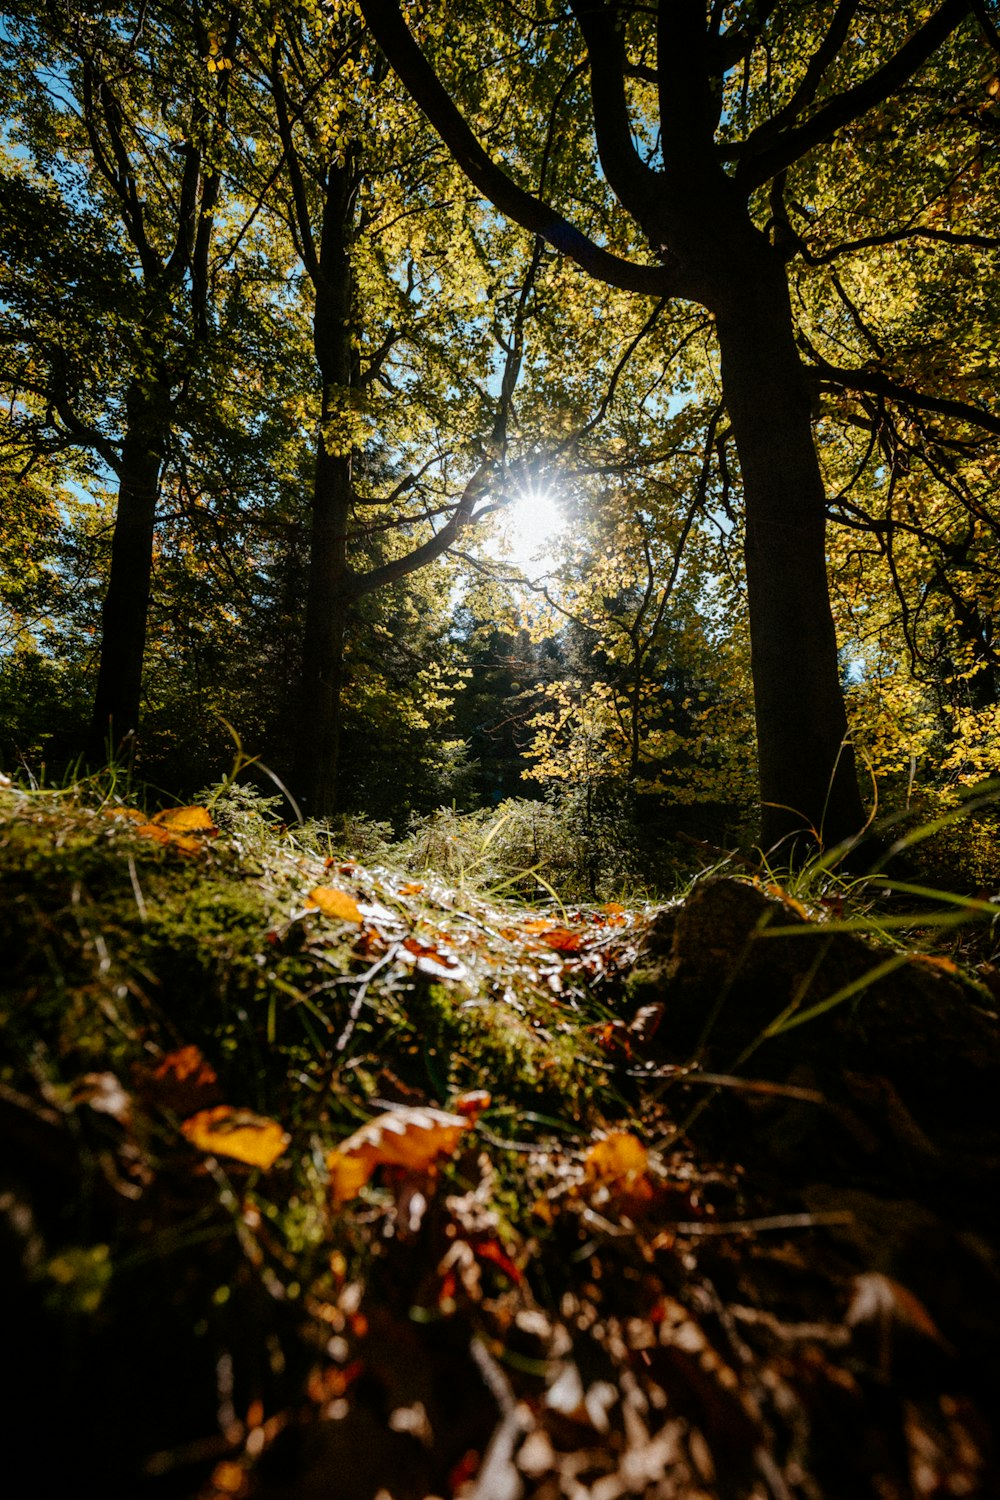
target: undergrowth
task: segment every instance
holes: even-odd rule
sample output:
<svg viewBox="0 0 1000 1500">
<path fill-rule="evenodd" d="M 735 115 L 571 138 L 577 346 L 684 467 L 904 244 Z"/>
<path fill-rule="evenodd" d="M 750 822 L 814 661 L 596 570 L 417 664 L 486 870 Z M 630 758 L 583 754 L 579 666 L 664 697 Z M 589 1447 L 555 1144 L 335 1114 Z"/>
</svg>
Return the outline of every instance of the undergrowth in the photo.
<svg viewBox="0 0 1000 1500">
<path fill-rule="evenodd" d="M 147 1477 L 185 1469 L 204 1410 L 218 1403 L 220 1350 L 241 1352 L 241 1403 L 283 1410 L 305 1377 L 319 1328 L 342 1329 L 355 1287 L 393 1272 L 389 1291 L 419 1323 L 447 1319 L 463 1277 L 413 1253 L 404 1274 L 387 1247 L 419 1242 L 422 1223 L 446 1223 L 478 1307 L 498 1309 L 529 1261 L 554 1304 L 572 1293 L 595 1244 L 618 1244 L 615 1214 L 640 1215 L 671 1192 L 684 1219 L 742 1201 L 723 1173 L 694 1181 L 684 1140 L 664 1128 L 661 1098 L 677 1069 L 645 1074 L 631 1062 L 641 1040 L 620 1017 L 626 979 L 635 965 L 650 909 L 617 901 L 619 885 L 580 905 L 581 852 L 543 803 L 507 803 L 489 813 L 438 812 L 395 842 L 387 825 L 362 821 L 284 826 L 280 798 L 263 798 L 230 781 L 206 792 L 188 825 L 128 809 L 120 786 L 0 791 L 0 952 L 0 1131 L 20 1152 L 0 1191 L 9 1234 L 0 1248 L 8 1316 L 43 1320 L 25 1347 L 68 1349 L 116 1338 L 160 1350 L 151 1386 L 174 1415 L 130 1434 L 122 1462 L 147 1464 Z M 959 961 L 992 956 L 992 903 L 956 897 L 933 903 L 922 886 L 848 878 L 822 858 L 795 876 L 719 860 L 714 868 L 774 889 L 791 910 L 904 954 L 912 944 Z M 415 1175 L 372 1147 L 364 1181 L 347 1196 L 330 1195 L 334 1161 L 360 1128 L 387 1111 L 447 1111 L 412 1127 L 449 1143 Z M 223 1135 L 201 1138 L 188 1127 L 207 1108 L 222 1109 L 278 1146 L 274 1161 L 228 1155 Z M 235 1417 L 206 1463 L 246 1441 L 248 1419 Z M 639 1143 L 658 1134 L 675 1140 L 669 1163 Z M 80 1428 L 103 1420 L 84 1400 Z"/>
</svg>

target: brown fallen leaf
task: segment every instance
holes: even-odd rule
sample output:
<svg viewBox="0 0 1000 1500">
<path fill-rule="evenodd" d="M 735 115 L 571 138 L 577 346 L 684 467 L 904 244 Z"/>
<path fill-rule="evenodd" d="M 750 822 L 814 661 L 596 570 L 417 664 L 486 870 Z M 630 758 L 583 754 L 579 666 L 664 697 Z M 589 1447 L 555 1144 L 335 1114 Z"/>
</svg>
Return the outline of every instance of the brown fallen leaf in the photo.
<svg viewBox="0 0 1000 1500">
<path fill-rule="evenodd" d="M 363 915 L 357 902 L 349 893 L 334 887 L 326 886 L 317 886 L 310 891 L 306 899 L 306 906 L 318 908 L 324 915 L 338 920 L 362 924 Z"/>
<path fill-rule="evenodd" d="M 291 1137 L 278 1122 L 229 1105 L 222 1105 L 200 1111 L 182 1123 L 181 1132 L 190 1143 L 200 1150 L 216 1155 L 223 1155 L 267 1171 L 288 1147 Z"/>
<path fill-rule="evenodd" d="M 471 1120 L 460 1114 L 451 1114 L 429 1107 L 402 1107 L 377 1116 L 328 1153 L 327 1164 L 330 1174 L 330 1193 L 334 1205 L 338 1206 L 356 1196 L 366 1184 L 377 1167 L 382 1165 L 397 1166 L 416 1172 L 427 1172 L 440 1156 L 453 1154 Z"/>
<path fill-rule="evenodd" d="M 139 1065 L 133 1068 L 133 1080 L 137 1091 L 145 1103 L 171 1112 L 181 1118 L 191 1116 L 218 1103 L 222 1095 L 216 1072 L 197 1046 L 189 1044 L 166 1054 L 154 1069 Z"/>
<path fill-rule="evenodd" d="M 433 977 L 454 980 L 464 978 L 467 972 L 466 967 L 462 962 L 445 948 L 422 943 L 414 937 L 408 937 L 401 943 L 400 958 L 409 958 L 417 969 Z"/>
<path fill-rule="evenodd" d="M 154 823 L 146 823 L 138 826 L 136 831 L 141 835 L 186 854 L 192 854 L 200 852 L 204 846 L 197 835 L 173 832 L 169 829 Z"/>
</svg>

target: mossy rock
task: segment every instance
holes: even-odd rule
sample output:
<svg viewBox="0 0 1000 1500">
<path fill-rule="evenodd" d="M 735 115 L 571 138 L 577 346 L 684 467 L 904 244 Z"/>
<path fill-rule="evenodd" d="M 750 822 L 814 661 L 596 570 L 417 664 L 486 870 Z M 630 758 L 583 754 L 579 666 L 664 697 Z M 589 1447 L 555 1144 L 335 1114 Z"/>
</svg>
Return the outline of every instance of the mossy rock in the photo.
<svg viewBox="0 0 1000 1500">
<path fill-rule="evenodd" d="M 679 1062 L 697 1057 L 715 1068 L 730 1068 L 752 1052 L 752 1070 L 770 1077 L 783 1077 L 805 1062 L 824 1079 L 847 1070 L 887 1077 L 921 1119 L 995 1129 L 995 1096 L 1000 1084 L 1000 1024 L 984 992 L 951 965 L 911 954 L 885 973 L 894 950 L 878 949 L 858 934 L 826 930 L 823 923 L 809 920 L 797 905 L 746 881 L 724 878 L 702 881 L 682 903 L 659 914 L 652 922 L 632 985 L 633 998 L 642 1005 L 661 1003 L 665 1011 L 654 1042 L 659 1053 Z M 770 1037 L 765 1033 L 784 1012 L 791 1020 L 848 990 L 854 991 L 804 1023 Z"/>
</svg>

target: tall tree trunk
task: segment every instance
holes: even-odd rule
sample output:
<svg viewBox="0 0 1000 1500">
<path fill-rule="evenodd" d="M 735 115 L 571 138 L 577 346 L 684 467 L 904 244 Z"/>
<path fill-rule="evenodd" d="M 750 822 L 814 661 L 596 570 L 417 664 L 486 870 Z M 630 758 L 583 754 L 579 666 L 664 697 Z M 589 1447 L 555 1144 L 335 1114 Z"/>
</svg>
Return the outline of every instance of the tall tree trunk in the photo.
<svg viewBox="0 0 1000 1500">
<path fill-rule="evenodd" d="M 295 784 L 303 810 L 311 817 L 328 817 L 336 811 L 340 756 L 341 702 L 346 614 L 346 546 L 351 500 L 350 457 L 329 453 L 321 435 L 318 444 L 314 485 L 305 626 L 303 644 Z"/>
<path fill-rule="evenodd" d="M 169 391 L 165 384 L 155 381 L 147 384 L 135 381 L 126 398 L 126 420 L 109 578 L 102 613 L 102 637 L 98 678 L 92 719 L 85 755 L 89 764 L 100 765 L 116 754 L 139 726 L 142 672 L 151 586 L 154 525 L 163 457 L 169 429 Z"/>
<path fill-rule="evenodd" d="M 714 300 L 724 391 L 742 471 L 746 530 L 745 553 L 762 811 L 762 847 L 814 829 L 827 846 L 859 833 L 865 819 L 846 722 L 835 631 L 829 599 L 825 549 L 825 494 L 812 431 L 809 395 L 795 344 L 786 275 L 780 259 L 748 220 Z"/>
<path fill-rule="evenodd" d="M 323 390 L 312 503 L 312 517 L 296 753 L 295 790 L 305 812 L 314 817 L 328 817 L 337 810 L 344 641 L 349 599 L 347 541 L 353 497 L 351 452 L 343 428 L 343 406 L 356 379 L 356 357 L 352 345 L 353 276 L 350 261 L 354 190 L 352 173 L 334 166 L 328 173 L 318 260 L 312 271 L 315 291 L 314 349 L 323 383 Z"/>
</svg>

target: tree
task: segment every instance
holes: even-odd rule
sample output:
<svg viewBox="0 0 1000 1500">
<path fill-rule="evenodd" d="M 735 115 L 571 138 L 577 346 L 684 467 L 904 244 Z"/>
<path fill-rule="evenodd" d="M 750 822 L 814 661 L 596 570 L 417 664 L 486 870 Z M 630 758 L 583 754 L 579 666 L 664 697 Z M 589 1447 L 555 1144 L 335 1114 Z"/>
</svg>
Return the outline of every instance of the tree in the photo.
<svg viewBox="0 0 1000 1500">
<path fill-rule="evenodd" d="M 5 378 L 24 414 L 48 447 L 74 446 L 90 451 L 95 470 L 115 475 L 118 491 L 87 758 L 99 763 L 138 729 L 157 502 L 172 435 L 184 423 L 183 408 L 206 398 L 220 365 L 207 372 L 222 266 L 213 253 L 223 182 L 221 158 L 239 13 L 230 7 L 213 28 L 199 13 L 147 6 L 106 15 L 69 7 L 65 11 L 10 8 L 4 22 L 2 85 L 20 155 L 7 156 L 8 211 L 2 226 L 6 240 L 24 239 L 25 256 L 9 263 L 5 283 Z"/>
<path fill-rule="evenodd" d="M 650 298 L 683 298 L 707 309 L 714 319 L 726 406 L 738 452 L 745 508 L 745 551 L 764 844 L 812 827 L 831 842 L 856 835 L 865 821 L 845 714 L 825 558 L 825 492 L 811 426 L 813 387 L 796 342 L 787 266 L 797 249 L 785 204 L 798 172 L 830 150 L 837 137 L 897 96 L 956 35 L 970 14 L 969 0 L 944 0 L 928 15 L 907 9 L 871 15 L 855 0 L 817 8 L 777 3 L 706 7 L 702 0 L 660 0 L 654 8 L 611 0 L 570 0 L 568 16 L 554 16 L 549 7 L 502 6 L 494 31 L 477 5 L 464 10 L 476 33 L 476 72 L 450 17 L 445 31 L 428 23 L 422 49 L 393 0 L 358 0 L 389 60 L 479 191 L 501 211 L 546 240 L 591 276 Z M 554 118 L 561 134 L 592 137 L 597 156 L 587 190 L 556 201 L 522 186 L 524 154 L 551 148 Z M 516 159 L 500 125 L 488 82 L 500 79 L 517 116 Z M 617 207 L 581 230 L 578 220 L 607 184 Z M 865 374 L 822 367 L 823 378 L 863 386 Z M 490 149 L 484 148 L 469 121 L 490 118 Z M 533 106 L 549 127 L 523 128 Z M 581 98 L 578 79 L 589 74 L 589 102 Z M 968 52 L 975 42 L 967 27 L 959 39 Z M 466 100 L 466 114 L 453 102 L 453 92 Z M 772 68 L 776 49 L 782 53 L 782 71 Z"/>
<path fill-rule="evenodd" d="M 286 12 L 257 60 L 262 82 L 272 97 L 274 134 L 281 150 L 277 167 L 258 149 L 245 166 L 257 174 L 262 201 L 275 181 L 275 207 L 294 243 L 310 312 L 318 398 L 303 392 L 315 424 L 309 551 L 299 696 L 295 712 L 293 788 L 304 809 L 318 817 L 337 810 L 345 660 L 349 629 L 362 601 L 440 559 L 464 532 L 491 513 L 511 463 L 509 417 L 524 353 L 531 292 L 543 255 L 529 244 L 524 269 L 509 266 L 488 304 L 469 317 L 465 259 L 483 257 L 464 196 L 454 197 L 455 173 L 449 162 L 431 159 L 410 102 L 391 98 L 363 25 L 352 14 L 323 16 L 308 6 Z M 496 359 L 498 342 L 502 358 L 496 392 L 484 392 L 478 376 Z M 409 240 L 399 238 L 399 221 L 408 224 Z M 262 121 L 256 126 L 262 144 L 268 135 Z"/>
</svg>

